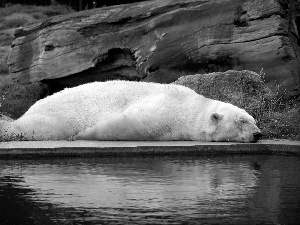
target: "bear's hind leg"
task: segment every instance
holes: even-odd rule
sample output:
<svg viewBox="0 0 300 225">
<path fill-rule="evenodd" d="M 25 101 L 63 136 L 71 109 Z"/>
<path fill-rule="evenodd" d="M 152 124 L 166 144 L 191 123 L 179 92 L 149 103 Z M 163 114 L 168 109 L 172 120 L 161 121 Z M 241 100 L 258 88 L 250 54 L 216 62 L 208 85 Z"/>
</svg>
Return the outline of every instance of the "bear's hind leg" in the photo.
<svg viewBox="0 0 300 225">
<path fill-rule="evenodd" d="M 13 122 L 14 128 L 18 128 L 24 137 L 29 140 L 35 140 L 39 141 L 46 140 L 67 140 L 70 136 L 74 135 L 72 127 L 69 123 L 67 119 L 61 117 L 41 115 L 39 114 L 35 114 L 33 115 L 26 115 Z"/>
</svg>

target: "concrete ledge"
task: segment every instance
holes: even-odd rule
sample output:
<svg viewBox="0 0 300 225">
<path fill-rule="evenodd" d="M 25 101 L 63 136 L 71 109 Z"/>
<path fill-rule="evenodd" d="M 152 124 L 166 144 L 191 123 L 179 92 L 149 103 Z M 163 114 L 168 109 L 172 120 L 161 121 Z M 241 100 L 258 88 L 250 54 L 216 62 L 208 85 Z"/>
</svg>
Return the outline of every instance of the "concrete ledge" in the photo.
<svg viewBox="0 0 300 225">
<path fill-rule="evenodd" d="M 206 142 L 184 141 L 156 142 L 146 142 L 118 141 L 113 142 L 107 141 L 43 141 L 3 142 L 0 143 L 0 158 L 13 158 L 18 157 L 22 158 L 27 157 L 76 157 L 101 156 L 144 155 L 165 155 L 188 154 L 192 155 L 211 154 L 268 154 L 291 155 L 300 156 L 300 141 L 278 140 L 263 140 L 257 143 L 239 143 L 217 142 Z"/>
</svg>

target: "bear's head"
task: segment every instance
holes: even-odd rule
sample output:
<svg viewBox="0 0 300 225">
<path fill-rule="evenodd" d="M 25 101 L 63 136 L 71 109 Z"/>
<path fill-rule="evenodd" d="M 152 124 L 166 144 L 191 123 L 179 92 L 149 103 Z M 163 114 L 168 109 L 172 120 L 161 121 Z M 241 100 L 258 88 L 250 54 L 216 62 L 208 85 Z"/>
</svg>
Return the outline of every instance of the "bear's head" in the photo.
<svg viewBox="0 0 300 225">
<path fill-rule="evenodd" d="M 226 107 L 222 107 L 216 112 L 212 112 L 210 115 L 210 122 L 213 127 L 212 138 L 213 141 L 223 141 L 244 142 L 257 142 L 261 138 L 262 134 L 260 130 L 256 125 L 256 122 L 253 117 L 249 115 L 246 111 L 235 106 L 230 104 L 226 104 Z"/>
</svg>

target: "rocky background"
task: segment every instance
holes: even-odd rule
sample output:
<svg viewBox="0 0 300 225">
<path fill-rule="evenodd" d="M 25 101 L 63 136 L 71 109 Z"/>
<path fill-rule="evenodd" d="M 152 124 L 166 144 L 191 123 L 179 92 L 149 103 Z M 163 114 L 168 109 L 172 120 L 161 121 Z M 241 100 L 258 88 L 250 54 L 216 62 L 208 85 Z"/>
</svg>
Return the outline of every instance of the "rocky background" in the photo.
<svg viewBox="0 0 300 225">
<path fill-rule="evenodd" d="M 13 79 L 23 84 L 34 82 L 43 82 L 58 88 L 70 87 L 92 81 L 103 81 L 109 79 L 141 80 L 151 82 L 170 83 L 185 75 L 227 71 L 231 69 L 238 70 L 250 70 L 258 73 L 263 69 L 266 75 L 265 80 L 271 89 L 275 90 L 279 84 L 280 92 L 290 96 L 299 94 L 299 37 L 298 30 L 299 18 L 297 13 L 298 1 L 294 0 L 285 1 L 279 0 L 167 0 L 156 0 L 144 2 L 101 8 L 69 14 L 31 23 L 17 29 L 15 33 L 16 38 L 12 45 L 10 56 L 8 62 L 10 72 Z"/>
</svg>

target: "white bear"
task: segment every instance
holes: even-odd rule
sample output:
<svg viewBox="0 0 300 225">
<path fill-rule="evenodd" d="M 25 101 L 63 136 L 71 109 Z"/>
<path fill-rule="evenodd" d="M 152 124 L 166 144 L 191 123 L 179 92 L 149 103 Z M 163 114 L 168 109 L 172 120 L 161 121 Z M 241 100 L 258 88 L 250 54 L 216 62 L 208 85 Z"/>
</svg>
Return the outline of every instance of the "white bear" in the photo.
<svg viewBox="0 0 300 225">
<path fill-rule="evenodd" d="M 161 141 L 172 140 L 219 141 L 252 142 L 257 142 L 262 133 L 257 126 L 255 120 L 246 111 L 231 104 L 206 98 L 190 89 L 181 85 L 137 82 L 127 81 L 109 81 L 89 83 L 61 91 L 38 101 L 21 117 L 14 121 L 0 121 L 0 135 L 2 139 L 9 140 L 13 137 L 19 136 L 27 140 L 59 140 L 78 139 L 101 140 L 157 140 Z"/>
</svg>

